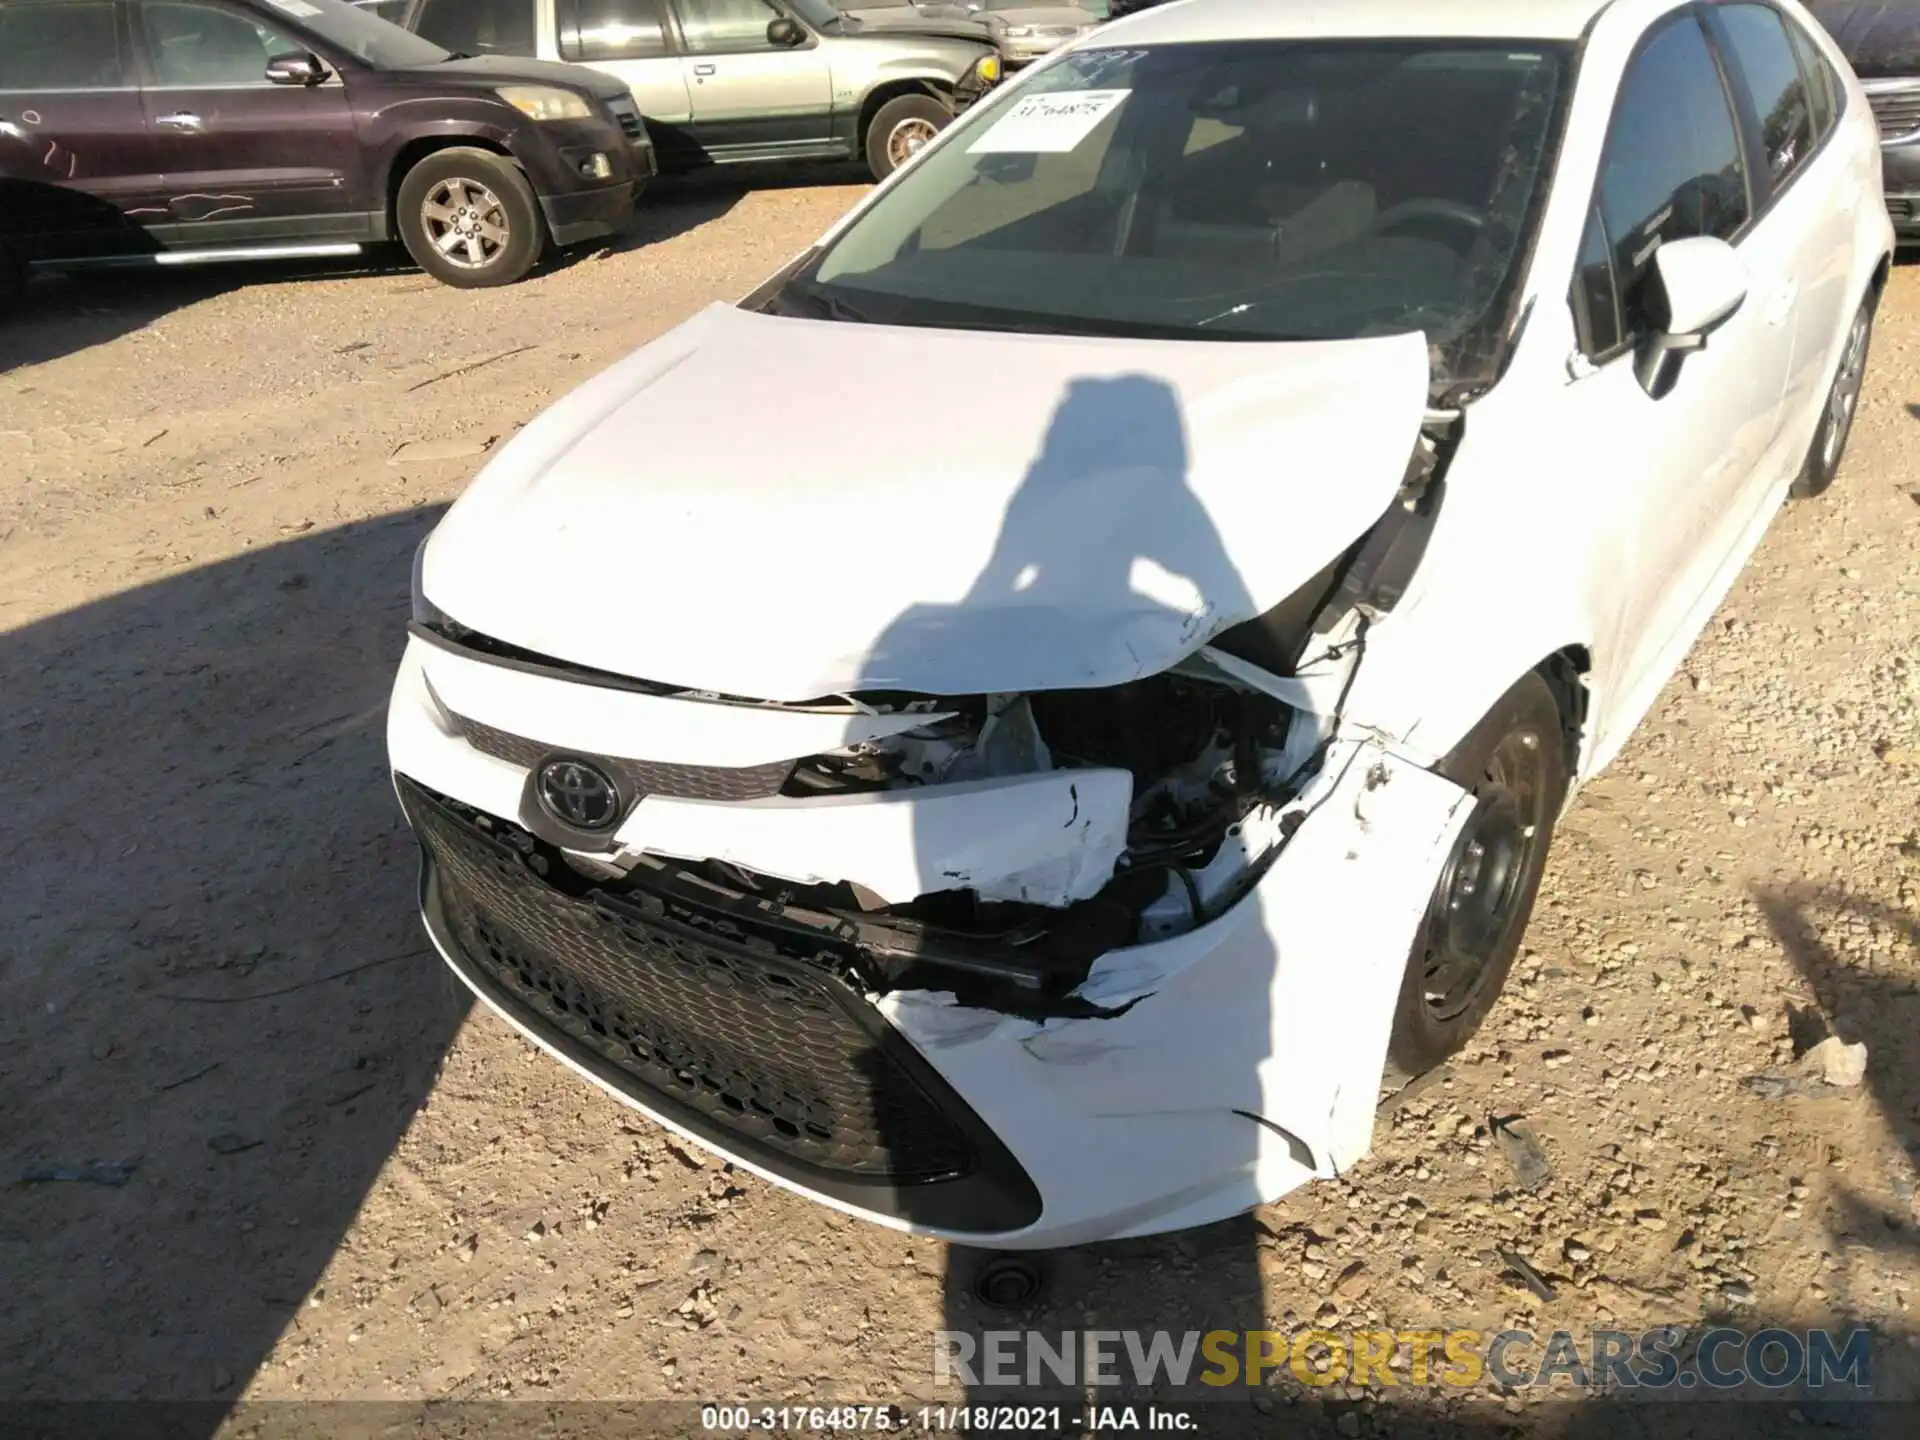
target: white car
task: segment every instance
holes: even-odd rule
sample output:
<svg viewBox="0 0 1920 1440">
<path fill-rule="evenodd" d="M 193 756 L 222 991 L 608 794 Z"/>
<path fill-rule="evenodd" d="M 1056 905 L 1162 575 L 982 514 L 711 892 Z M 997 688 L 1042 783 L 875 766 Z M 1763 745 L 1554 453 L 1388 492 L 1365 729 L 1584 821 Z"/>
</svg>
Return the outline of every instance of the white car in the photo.
<svg viewBox="0 0 1920 1440">
<path fill-rule="evenodd" d="M 855 1215 L 980 1245 L 1031 1249 L 1206 1223 L 1351 1167 L 1366 1154 L 1385 1067 L 1417 1073 L 1466 1041 L 1508 974 L 1567 795 L 1616 753 L 1752 552 L 1783 496 L 1825 488 L 1845 446 L 1893 237 L 1879 197 L 1879 134 L 1856 81 L 1795 0 L 1344 0 L 1339 6 L 1191 0 L 1105 26 L 986 100 L 744 303 L 711 307 L 577 390 L 504 446 L 423 546 L 388 735 L 397 788 L 424 849 L 423 912 L 445 961 L 512 1025 L 621 1100 L 747 1168 Z"/>
</svg>

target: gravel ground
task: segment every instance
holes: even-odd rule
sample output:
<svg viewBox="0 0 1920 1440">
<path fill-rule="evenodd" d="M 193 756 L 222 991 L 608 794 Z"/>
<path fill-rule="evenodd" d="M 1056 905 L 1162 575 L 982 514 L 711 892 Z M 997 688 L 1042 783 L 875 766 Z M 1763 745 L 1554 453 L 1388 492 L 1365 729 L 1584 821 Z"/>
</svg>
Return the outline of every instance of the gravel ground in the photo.
<svg viewBox="0 0 1920 1440">
<path fill-rule="evenodd" d="M 1920 1022 L 1920 269 L 1895 270 L 1848 464 L 1831 496 L 1790 508 L 1633 743 L 1563 822 L 1527 952 L 1481 1037 L 1451 1065 L 1383 1109 L 1374 1156 L 1348 1176 L 1208 1231 L 1058 1254 L 1030 1318 L 994 1321 L 968 1295 L 973 1257 L 843 1219 L 680 1147 L 465 1005 L 425 950 L 413 913 L 414 856 L 384 774 L 380 717 L 403 629 L 410 550 L 487 451 L 569 387 L 705 304 L 738 295 L 818 233 L 859 191 L 823 184 L 667 189 L 630 240 L 499 293 L 460 294 L 403 269 L 290 269 L 44 284 L 0 331 L 0 854 L 0 1152 L 1 1396 L 206 1401 L 490 1398 L 894 1401 L 935 1395 L 931 1331 L 982 1324 L 1187 1330 L 1337 1325 L 1630 1328 L 1667 1321 L 1871 1325 L 1880 1392 L 1915 1390 Z M 1338 1434 L 1400 1433 L 1416 1414 L 1568 1420 L 1538 1395 L 1338 1389 Z M 1864 1085 L 1822 1096 L 1765 1096 L 1744 1085 L 1829 1029 L 1869 1047 Z M 1529 1191 L 1492 1117 L 1523 1117 L 1552 1173 Z M 1530 1291 L 1500 1251 L 1528 1259 L 1555 1299 Z M 856 425 L 866 396 L 830 396 Z"/>
</svg>

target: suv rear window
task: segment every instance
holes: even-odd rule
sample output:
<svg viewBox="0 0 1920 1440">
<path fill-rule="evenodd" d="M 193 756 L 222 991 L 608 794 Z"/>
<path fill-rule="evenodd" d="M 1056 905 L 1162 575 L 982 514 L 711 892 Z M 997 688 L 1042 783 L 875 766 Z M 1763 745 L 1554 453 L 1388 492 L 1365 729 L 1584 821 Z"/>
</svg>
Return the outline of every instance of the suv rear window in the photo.
<svg viewBox="0 0 1920 1440">
<path fill-rule="evenodd" d="M 421 37 L 453 52 L 477 55 L 497 54 L 530 57 L 537 56 L 535 0 L 424 0 L 412 27 Z"/>
<path fill-rule="evenodd" d="M 126 83 L 119 44 L 116 10 L 110 0 L 0 0 L 0 91 L 90 90 L 120 88 Z"/>
</svg>

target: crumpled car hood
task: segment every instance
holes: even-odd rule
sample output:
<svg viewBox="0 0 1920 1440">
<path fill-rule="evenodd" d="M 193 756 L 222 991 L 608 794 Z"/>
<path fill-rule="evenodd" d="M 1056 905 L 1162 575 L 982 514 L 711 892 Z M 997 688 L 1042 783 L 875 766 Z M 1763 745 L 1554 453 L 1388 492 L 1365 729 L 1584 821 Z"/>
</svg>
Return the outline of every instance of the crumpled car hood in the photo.
<svg viewBox="0 0 1920 1440">
<path fill-rule="evenodd" d="M 792 702 L 877 688 L 954 695 L 1117 685 L 1170 667 L 1223 630 L 1261 613 L 1300 588 L 1385 511 L 1405 474 L 1427 406 L 1427 346 L 1421 334 L 1315 343 L 1186 342 L 964 332 L 774 317 L 716 304 L 581 387 L 507 443 L 433 533 L 422 564 L 425 596 L 462 625 L 538 653 L 647 680 L 720 694 Z"/>
</svg>

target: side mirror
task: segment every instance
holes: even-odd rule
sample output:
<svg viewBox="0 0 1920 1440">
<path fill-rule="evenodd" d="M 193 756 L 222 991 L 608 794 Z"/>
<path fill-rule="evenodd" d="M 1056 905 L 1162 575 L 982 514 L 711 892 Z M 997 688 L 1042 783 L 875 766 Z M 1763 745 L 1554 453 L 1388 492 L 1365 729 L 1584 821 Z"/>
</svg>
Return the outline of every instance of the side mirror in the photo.
<svg viewBox="0 0 1920 1440">
<path fill-rule="evenodd" d="M 297 52 L 273 56 L 268 61 L 265 74 L 270 82 L 277 85 L 311 87 L 327 79 L 331 73 L 320 58 L 310 53 Z"/>
<path fill-rule="evenodd" d="M 766 31 L 768 42 L 776 47 L 791 48 L 804 44 L 805 34 L 793 20 L 782 15 L 769 22 Z"/>
<path fill-rule="evenodd" d="M 1716 237 L 1698 236 L 1662 243 L 1653 256 L 1656 312 L 1664 308 L 1659 330 L 1643 348 L 1636 367 L 1643 387 L 1656 397 L 1671 386 L 1673 369 L 1667 358 L 1703 348 L 1710 332 L 1739 309 L 1748 294 L 1748 277 L 1743 260 L 1732 246 Z"/>
</svg>

